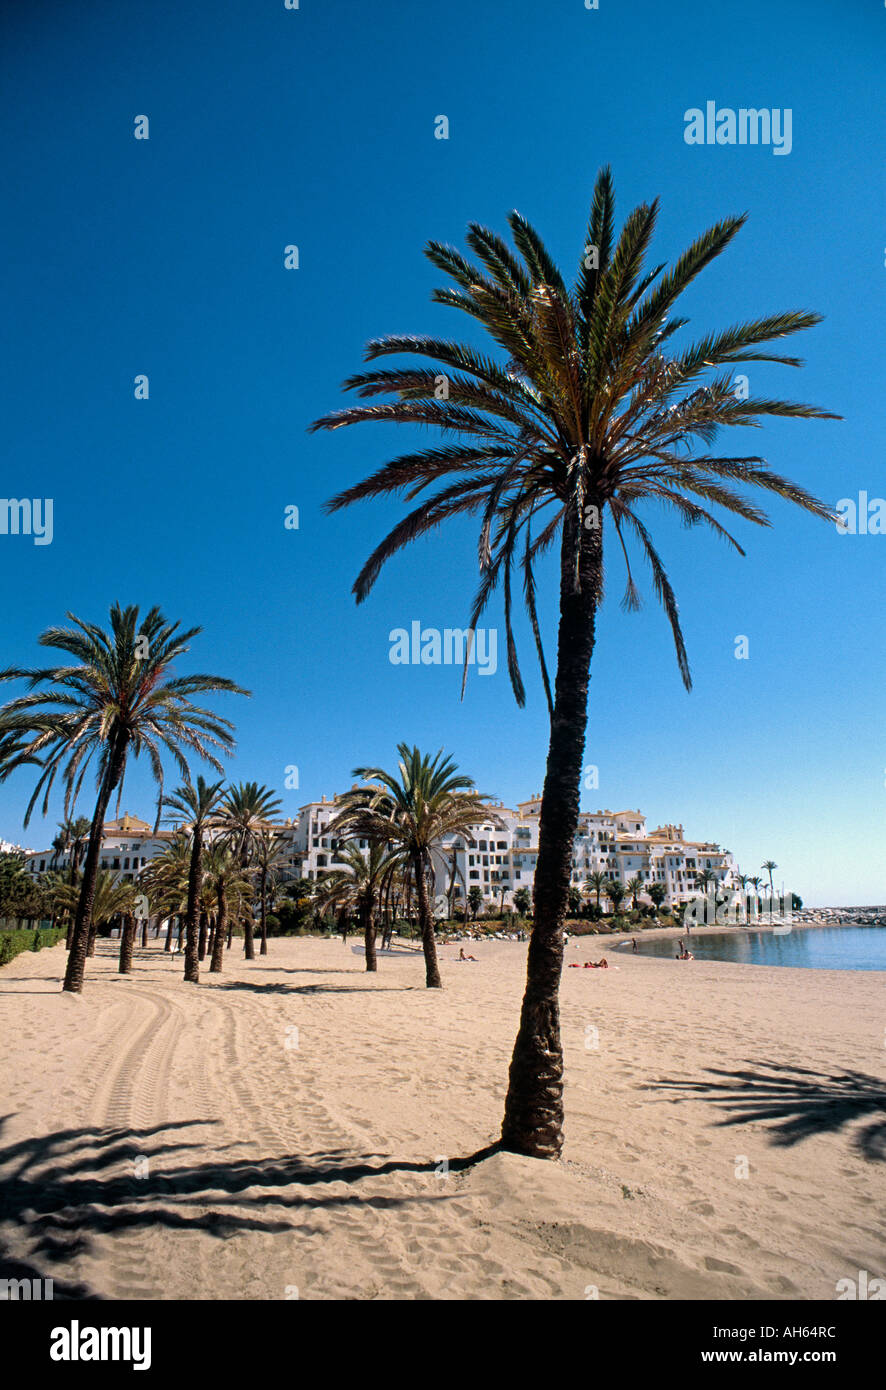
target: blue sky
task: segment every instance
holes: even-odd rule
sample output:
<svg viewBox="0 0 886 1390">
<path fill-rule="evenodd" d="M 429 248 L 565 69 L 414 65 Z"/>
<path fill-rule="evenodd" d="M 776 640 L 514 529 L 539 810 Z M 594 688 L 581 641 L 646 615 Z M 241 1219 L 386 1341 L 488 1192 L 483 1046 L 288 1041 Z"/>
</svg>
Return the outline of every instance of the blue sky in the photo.
<svg viewBox="0 0 886 1390">
<path fill-rule="evenodd" d="M 204 625 L 189 669 L 216 670 L 253 689 L 253 699 L 218 702 L 237 721 L 239 746 L 230 774 L 279 787 L 286 811 L 348 785 L 355 763 L 389 762 L 398 739 L 448 750 L 482 788 L 511 804 L 541 787 L 547 738 L 545 703 L 523 628 L 527 709 L 514 705 L 505 670 L 471 680 L 463 703 L 454 667 L 396 667 L 387 660 L 392 627 L 464 625 L 477 579 L 475 526 L 460 522 L 391 562 L 369 600 L 357 609 L 349 588 L 366 554 L 405 510 L 395 499 L 326 517 L 322 502 L 412 442 L 389 427 L 308 436 L 306 424 L 341 403 L 340 380 L 360 367 L 362 344 L 387 331 L 477 336 L 428 296 L 441 277 L 421 254 L 429 237 L 460 245 L 470 219 L 503 231 L 511 207 L 533 220 L 570 276 L 581 253 L 593 180 L 602 163 L 612 164 L 622 218 L 639 200 L 661 197 L 656 260 L 669 260 L 723 214 L 748 211 L 748 226 L 684 298 L 693 333 L 786 308 L 815 308 L 826 322 L 793 343 L 806 368 L 752 367 L 751 392 L 812 401 L 846 417 L 842 423 L 785 421 L 723 443 L 756 452 L 827 500 L 886 495 L 882 445 L 884 376 L 883 5 L 749 1 L 739 7 L 602 0 L 596 12 L 576 0 L 357 4 L 353 2 L 180 4 L 21 7 L 4 17 L 2 281 L 6 338 L 2 392 L 3 494 L 54 499 L 53 544 L 1 535 L 2 665 L 39 662 L 38 633 L 70 610 L 102 622 L 112 601 L 159 603 L 170 617 Z M 585 792 L 585 809 L 635 807 L 729 846 L 749 873 L 770 856 L 806 902 L 883 902 L 886 729 L 883 718 L 886 537 L 847 534 L 776 503 L 772 530 L 738 526 L 747 558 L 653 510 L 647 512 L 680 602 L 696 688 L 683 692 L 666 622 L 649 589 L 641 614 L 621 612 L 621 561 L 612 549 L 592 677 L 587 762 L 599 768 L 599 789 Z M 706 104 L 793 110 L 793 149 L 685 144 L 684 111 Z M 0 837 L 48 843 L 52 824 L 20 829 L 31 781 L 24 771 L 0 788 Z M 124 808 L 150 813 L 148 769 L 129 771 Z M 539 589 L 549 640 L 555 635 L 556 574 L 549 567 Z M 149 374 L 150 400 L 133 399 L 137 374 Z M 283 269 L 285 245 L 299 245 L 299 270 Z M 149 116 L 150 140 L 134 140 L 134 118 Z M 283 528 L 285 506 L 299 507 L 299 530 Z M 450 119 L 449 141 L 433 138 L 438 114 Z M 299 766 L 299 790 L 284 789 L 285 768 Z M 749 660 L 734 659 L 736 636 L 749 638 Z"/>
</svg>

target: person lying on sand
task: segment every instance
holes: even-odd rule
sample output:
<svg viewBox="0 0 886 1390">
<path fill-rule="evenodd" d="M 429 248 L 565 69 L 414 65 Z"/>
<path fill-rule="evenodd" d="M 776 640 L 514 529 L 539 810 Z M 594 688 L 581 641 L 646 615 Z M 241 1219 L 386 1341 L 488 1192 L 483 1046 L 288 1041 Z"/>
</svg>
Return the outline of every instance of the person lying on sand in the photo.
<svg viewBox="0 0 886 1390">
<path fill-rule="evenodd" d="M 476 962 L 478 958 L 476 958 L 471 955 L 465 955 L 464 948 L 460 946 L 460 951 L 457 960 L 460 961 L 472 961 Z"/>
</svg>

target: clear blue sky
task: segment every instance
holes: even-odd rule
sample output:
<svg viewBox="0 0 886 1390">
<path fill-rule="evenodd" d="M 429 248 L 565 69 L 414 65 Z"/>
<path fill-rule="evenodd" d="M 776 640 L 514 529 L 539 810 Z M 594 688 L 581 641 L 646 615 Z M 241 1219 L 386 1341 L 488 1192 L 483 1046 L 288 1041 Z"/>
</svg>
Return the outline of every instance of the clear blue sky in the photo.
<svg viewBox="0 0 886 1390">
<path fill-rule="evenodd" d="M 450 0 L 442 7 L 402 0 L 195 4 L 190 0 L 133 7 L 92 1 L 6 9 L 2 106 L 4 369 L 1 377 L 4 495 L 54 498 L 54 543 L 0 535 L 4 664 L 39 662 L 38 633 L 69 610 L 102 622 L 112 600 L 161 605 L 170 616 L 203 626 L 190 669 L 220 671 L 253 689 L 254 699 L 220 704 L 238 723 L 239 749 L 230 774 L 280 787 L 286 811 L 348 785 L 355 763 L 391 760 L 398 739 L 449 750 L 482 788 L 511 804 L 542 786 L 547 717 L 524 629 L 528 708 L 516 709 L 505 672 L 471 681 L 463 703 L 455 668 L 391 666 L 387 635 L 394 626 L 463 626 L 477 580 L 475 526 L 461 522 L 391 563 L 369 601 L 357 609 L 348 591 L 363 558 L 404 509 L 392 500 L 326 518 L 323 500 L 411 443 L 392 428 L 307 436 L 306 424 L 341 403 L 340 380 L 359 367 L 363 342 L 385 332 L 465 333 L 458 315 L 428 301 L 440 278 L 421 253 L 428 237 L 460 244 L 469 219 L 500 229 L 513 206 L 535 222 L 570 276 L 582 249 L 591 187 L 599 165 L 612 163 L 622 216 L 639 200 L 662 197 L 656 259 L 669 259 L 724 213 L 749 211 L 749 225 L 685 298 L 695 332 L 786 308 L 816 308 L 826 322 L 793 344 L 806 368 L 752 367 L 752 391 L 814 401 L 845 416 L 844 423 L 778 422 L 742 441 L 825 499 L 886 495 L 883 455 L 884 301 L 883 60 L 886 14 L 882 4 L 747 0 L 740 6 L 580 0 Z M 679 597 L 696 687 L 683 692 L 665 619 L 650 592 L 640 615 L 620 611 L 621 564 L 613 550 L 593 672 L 587 761 L 600 769 L 584 807 L 635 808 L 727 845 L 751 874 L 767 856 L 807 902 L 883 902 L 886 729 L 883 718 L 886 536 L 846 535 L 777 503 L 772 531 L 740 526 L 747 559 L 655 512 L 647 512 Z M 686 145 L 683 112 L 706 103 L 793 110 L 793 149 Z M 0 789 L 0 836 L 41 846 L 54 826 L 20 827 L 31 779 L 22 772 Z M 147 768 L 130 770 L 124 808 L 150 815 Z M 557 592 L 551 568 L 539 595 L 553 639 Z M 150 400 L 132 398 L 137 373 L 150 375 Z M 150 117 L 150 141 L 133 139 L 135 116 Z M 282 268 L 286 244 L 299 245 L 300 269 Z M 300 790 L 284 791 L 284 768 L 300 767 Z M 284 530 L 284 507 L 300 508 L 300 530 Z M 434 139 L 434 117 L 449 117 L 450 140 Z M 736 636 L 748 636 L 750 660 L 734 660 Z"/>
</svg>

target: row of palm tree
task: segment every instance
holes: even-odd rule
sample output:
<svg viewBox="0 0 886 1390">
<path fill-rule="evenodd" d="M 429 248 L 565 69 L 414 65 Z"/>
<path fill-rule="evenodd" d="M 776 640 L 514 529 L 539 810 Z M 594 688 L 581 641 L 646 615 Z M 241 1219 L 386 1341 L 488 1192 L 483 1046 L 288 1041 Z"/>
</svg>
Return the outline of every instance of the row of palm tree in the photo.
<svg viewBox="0 0 886 1390">
<path fill-rule="evenodd" d="M 442 842 L 455 835 L 467 835 L 478 819 L 500 825 L 500 818 L 482 803 L 489 796 L 478 792 L 471 778 L 459 772 L 454 762 L 440 751 L 433 757 L 401 742 L 396 773 L 376 766 L 360 766 L 352 774 L 364 781 L 340 798 L 338 813 L 329 826 L 330 833 L 347 841 L 364 840 L 377 856 L 375 888 L 365 887 L 363 893 L 373 898 L 389 874 L 407 870 L 414 891 L 428 988 L 443 988 L 438 964 L 431 898 L 437 868 L 446 862 Z"/>
<path fill-rule="evenodd" d="M 95 775 L 96 795 L 71 933 L 64 990 L 82 992 L 91 931 L 103 827 L 110 798 L 116 791 L 118 808 L 130 759 L 146 755 L 158 786 L 158 806 L 163 803 L 164 755 L 169 756 L 190 784 L 189 754 L 222 771 L 218 755 L 233 751 L 233 723 L 191 699 L 207 692 L 249 693 L 225 677 L 206 675 L 177 676 L 173 665 L 186 653 L 199 628 L 182 631 L 154 606 L 142 617 L 137 606 L 112 605 L 108 632 L 69 613 L 70 627 L 51 626 L 38 639 L 41 645 L 64 652 L 68 659 L 64 664 L 38 668 L 10 667 L 0 673 L 0 681 L 25 681 L 28 692 L 6 703 L 0 711 L 0 781 L 25 765 L 40 770 L 24 818 L 25 826 L 38 803 L 45 816 L 57 776 L 62 776 L 65 818 L 72 816 L 88 770 Z"/>
<path fill-rule="evenodd" d="M 311 427 L 329 430 L 374 422 L 440 430 L 438 445 L 418 444 L 330 500 L 331 511 L 391 493 L 413 499 L 433 488 L 374 549 L 353 585 L 358 603 L 367 598 L 386 561 L 415 539 L 460 516 L 478 516 L 480 581 L 468 626 L 473 630 L 499 585 L 503 591 L 509 677 L 519 706 L 526 700 L 512 624 L 513 580 L 518 566 L 550 718 L 526 985 L 511 1062 L 500 1143 L 504 1148 L 551 1159 L 563 1143 L 563 1053 L 560 1033 L 559 989 L 588 712 L 589 677 L 603 588 L 604 532 L 609 528 L 627 565 L 626 609 L 641 603 L 626 542 L 637 544 L 671 627 L 680 674 L 688 690 L 692 681 L 674 591 L 640 507 L 659 504 L 691 528 L 704 526 L 745 554 L 709 506 L 756 525 L 769 525 L 767 514 L 739 489 L 759 489 L 831 522 L 833 510 L 754 456 L 713 453 L 720 429 L 761 425 L 767 417 L 835 419 L 815 406 L 760 396 L 737 397 L 732 372 L 750 361 L 800 367 L 800 359 L 771 351 L 772 342 L 814 326 L 820 315 L 798 310 L 751 319 L 677 349 L 673 336 L 689 322 L 675 311 L 683 291 L 730 245 L 746 217 L 727 217 L 699 236 L 671 267 L 646 265 L 658 214 L 658 200 L 635 207 L 616 236 L 613 179 L 605 167 L 598 177 L 576 277 L 567 284 L 538 232 L 516 211 L 508 218 L 514 249 L 488 228 L 471 223 L 467 238 L 474 260 L 439 242 L 428 243 L 427 256 L 452 281 L 432 298 L 467 315 L 491 339 L 491 354 L 467 343 L 426 336 L 391 335 L 368 343 L 367 360 L 408 355 L 409 365 L 359 372 L 344 383 L 368 402 L 328 414 Z M 73 806 L 91 758 L 96 755 L 97 793 L 64 988 L 82 989 L 102 824 L 110 796 L 121 788 L 128 755 L 147 752 L 162 792 L 161 748 L 175 759 L 188 783 L 187 751 L 219 770 L 214 750 L 231 750 L 231 724 L 191 703 L 192 694 L 240 690 L 231 681 L 205 676 L 171 678 L 169 668 L 194 633 L 180 634 L 155 609 L 139 624 L 137 609 L 114 608 L 112 638 L 75 618 L 72 629 L 51 629 L 40 641 L 66 650 L 80 665 L 40 671 L 9 670 L 0 676 L 28 680 L 33 691 L 0 711 L 0 777 L 29 762 L 41 769 L 29 811 L 42 795 L 44 811 L 57 771 L 64 767 L 66 814 Z M 415 787 L 456 775 L 450 765 L 413 760 L 403 749 L 400 780 L 377 768 L 363 769 L 371 784 L 352 796 L 340 826 L 407 855 L 415 885 L 429 987 L 440 987 L 426 879 L 441 808 Z M 559 544 L 559 603 L 556 671 L 550 680 L 537 601 L 536 561 Z M 450 788 L 469 814 L 469 787 Z M 136 646 L 147 635 L 147 658 Z"/>
<path fill-rule="evenodd" d="M 248 883 L 253 861 L 257 867 L 261 905 L 261 954 L 267 954 L 266 907 L 268 880 L 282 844 L 268 823 L 279 812 L 281 803 L 271 790 L 252 781 L 227 788 L 223 780 L 209 784 L 199 775 L 195 785 L 188 782 L 164 799 L 165 806 L 189 823 L 190 846 L 184 919 L 185 939 L 185 981 L 199 983 L 199 917 L 205 910 L 203 890 L 203 864 L 207 834 L 219 834 L 220 842 L 211 877 L 217 892 L 220 880 L 225 895 L 228 887 L 227 877 Z M 243 913 L 245 958 L 251 960 L 255 958 L 252 910 Z M 221 969 L 221 954 L 213 951 L 211 971 Z M 224 857 L 225 851 L 231 856 L 229 864 Z"/>
</svg>

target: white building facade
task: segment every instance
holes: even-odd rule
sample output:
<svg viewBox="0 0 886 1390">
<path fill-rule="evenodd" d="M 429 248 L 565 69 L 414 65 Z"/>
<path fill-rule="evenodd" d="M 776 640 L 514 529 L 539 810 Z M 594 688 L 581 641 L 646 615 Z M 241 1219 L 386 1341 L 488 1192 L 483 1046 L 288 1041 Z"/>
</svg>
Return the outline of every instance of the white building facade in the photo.
<svg viewBox="0 0 886 1390">
<path fill-rule="evenodd" d="M 697 876 L 708 869 L 727 890 L 739 891 L 738 871 L 732 854 L 714 842 L 687 841 L 681 824 L 668 824 L 648 831 L 645 816 L 638 810 L 618 811 L 581 812 L 573 848 L 571 884 L 592 902 L 597 894 L 586 882 L 594 871 L 625 884 L 637 876 L 646 884 L 659 883 L 665 888 L 665 905 L 680 907 L 698 895 Z M 468 833 L 446 837 L 435 854 L 435 891 L 440 909 L 444 897 L 456 908 L 476 886 L 487 908 L 514 907 L 514 894 L 524 888 L 532 895 L 537 857 L 541 798 L 538 794 L 513 810 L 498 804 L 478 804 L 478 819 Z M 285 845 L 278 862 L 281 880 L 318 879 L 344 866 L 337 854 L 342 842 L 329 831 L 340 809 L 336 798 L 324 798 L 301 807 L 297 816 L 273 827 L 281 834 Z M 128 814 L 105 824 L 99 867 L 134 882 L 144 867 L 169 844 L 175 829 L 155 831 L 148 823 Z M 54 869 L 64 873 L 70 866 L 70 853 L 47 850 L 30 853 L 25 868 L 35 876 Z M 358 840 L 356 845 L 365 851 L 367 842 Z M 644 891 L 640 900 L 650 901 Z"/>
<path fill-rule="evenodd" d="M 667 906 L 680 906 L 697 896 L 696 875 L 708 869 L 726 889 L 739 891 L 738 871 L 732 854 L 714 842 L 687 841 L 682 825 L 668 824 L 650 831 L 640 810 L 581 812 L 573 850 L 572 885 L 593 899 L 596 893 L 586 889 L 586 879 L 596 870 L 624 884 L 638 875 L 646 885 L 656 881 L 665 887 Z M 523 887 L 532 894 L 537 856 L 541 798 L 539 794 L 512 810 L 496 803 L 480 809 L 494 814 L 495 819 L 480 815 L 468 834 L 449 836 L 440 844 L 435 863 L 435 891 L 456 903 L 475 886 L 480 889 L 486 906 L 513 906 L 514 894 Z M 335 798 L 303 806 L 296 817 L 281 828 L 291 841 L 292 852 L 284 858 L 284 867 L 292 877 L 315 880 L 342 866 L 336 855 L 339 842 L 328 830 L 339 810 Z"/>
</svg>

